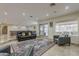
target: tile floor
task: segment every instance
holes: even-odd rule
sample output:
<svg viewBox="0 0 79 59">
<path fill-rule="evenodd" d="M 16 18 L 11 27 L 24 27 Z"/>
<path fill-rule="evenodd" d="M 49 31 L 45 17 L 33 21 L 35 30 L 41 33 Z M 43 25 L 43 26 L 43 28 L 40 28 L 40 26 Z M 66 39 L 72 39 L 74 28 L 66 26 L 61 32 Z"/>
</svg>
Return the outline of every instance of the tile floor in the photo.
<svg viewBox="0 0 79 59">
<path fill-rule="evenodd" d="M 43 56 L 79 56 L 79 46 L 77 45 L 65 46 L 60 46 L 56 45 L 54 46 L 47 51 L 47 52 L 42 55 Z"/>
</svg>

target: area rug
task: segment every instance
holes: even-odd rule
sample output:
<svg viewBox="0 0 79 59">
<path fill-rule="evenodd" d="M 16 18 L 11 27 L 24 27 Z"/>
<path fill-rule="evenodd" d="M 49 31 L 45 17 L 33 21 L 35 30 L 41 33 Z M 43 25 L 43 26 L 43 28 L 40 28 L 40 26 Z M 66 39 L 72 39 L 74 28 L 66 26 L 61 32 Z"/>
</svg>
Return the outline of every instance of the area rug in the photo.
<svg viewBox="0 0 79 59">
<path fill-rule="evenodd" d="M 33 56 L 41 56 L 42 55 L 52 47 L 54 46 L 54 43 L 51 44 L 47 46 L 45 46 L 41 48 L 35 53 L 34 54 Z"/>
<path fill-rule="evenodd" d="M 15 52 L 16 56 L 29 56 L 27 55 L 26 55 L 29 50 L 24 47 L 28 46 L 32 45 L 34 48 L 30 50 L 32 50 L 31 56 L 40 56 L 44 53 L 50 48 L 54 46 L 54 45 L 53 41 L 49 41 L 48 39 L 38 40 L 34 39 L 32 40 L 28 40 L 20 42 L 17 44 L 10 45 L 13 47 L 14 51 L 12 52 L 17 51 Z M 27 51 L 25 54 L 26 49 Z M 17 55 L 17 53 L 18 53 L 18 54 Z"/>
</svg>

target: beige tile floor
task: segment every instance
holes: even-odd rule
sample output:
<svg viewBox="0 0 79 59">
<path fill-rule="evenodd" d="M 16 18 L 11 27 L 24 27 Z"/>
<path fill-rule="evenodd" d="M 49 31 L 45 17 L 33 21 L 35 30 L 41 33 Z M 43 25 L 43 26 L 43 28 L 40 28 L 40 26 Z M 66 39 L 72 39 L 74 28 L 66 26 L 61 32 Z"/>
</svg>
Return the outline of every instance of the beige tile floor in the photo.
<svg viewBox="0 0 79 59">
<path fill-rule="evenodd" d="M 77 45 L 65 46 L 60 46 L 56 45 L 54 46 L 47 51 L 47 52 L 42 55 L 43 56 L 79 56 L 79 46 Z"/>
</svg>

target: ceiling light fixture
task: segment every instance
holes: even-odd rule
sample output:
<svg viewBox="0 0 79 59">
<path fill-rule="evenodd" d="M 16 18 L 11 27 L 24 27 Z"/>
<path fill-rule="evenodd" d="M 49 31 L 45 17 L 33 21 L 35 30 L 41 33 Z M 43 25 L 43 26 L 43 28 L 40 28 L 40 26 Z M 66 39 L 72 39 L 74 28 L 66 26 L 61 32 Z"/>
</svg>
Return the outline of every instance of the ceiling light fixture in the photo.
<svg viewBox="0 0 79 59">
<path fill-rule="evenodd" d="M 6 12 L 4 12 L 4 15 L 8 15 L 8 13 Z"/>
<path fill-rule="evenodd" d="M 32 18 L 34 16 L 29 16 Z"/>
<path fill-rule="evenodd" d="M 23 11 L 22 15 L 25 16 L 26 15 Z"/>
<path fill-rule="evenodd" d="M 47 16 L 49 16 L 48 12 L 46 15 Z"/>
<path fill-rule="evenodd" d="M 69 8 L 69 6 L 65 6 L 65 10 L 68 10 Z"/>
</svg>

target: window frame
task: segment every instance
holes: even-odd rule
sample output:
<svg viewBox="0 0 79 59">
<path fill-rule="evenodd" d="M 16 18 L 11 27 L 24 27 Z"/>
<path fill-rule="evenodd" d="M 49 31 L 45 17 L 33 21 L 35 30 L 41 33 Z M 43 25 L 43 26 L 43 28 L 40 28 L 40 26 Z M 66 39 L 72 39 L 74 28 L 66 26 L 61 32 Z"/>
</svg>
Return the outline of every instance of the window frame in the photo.
<svg viewBox="0 0 79 59">
<path fill-rule="evenodd" d="M 68 32 L 68 33 L 70 36 L 78 36 L 78 21 L 76 20 L 74 21 L 59 22 L 59 23 L 56 23 L 56 25 L 55 25 L 55 31 L 56 33 L 65 33 L 65 32 Z M 64 30 L 58 30 L 57 27 L 59 28 L 62 29 L 59 27 L 64 26 Z M 67 28 L 71 27 L 71 30 L 68 31 L 68 29 Z M 75 27 L 76 29 L 74 30 L 74 26 L 77 26 L 77 27 Z M 59 26 L 58 24 L 60 24 Z M 69 25 L 69 27 L 67 27 Z M 71 26 L 71 25 L 73 25 Z M 57 26 L 58 25 L 58 26 Z M 74 34 L 75 33 L 75 34 Z"/>
<path fill-rule="evenodd" d="M 44 23 L 44 24 L 39 24 L 39 34 L 40 36 L 46 36 L 46 35 L 44 35 L 45 25 L 48 25 L 48 23 Z M 40 26 L 43 26 L 43 31 L 42 31 L 43 32 L 43 35 L 41 35 Z M 47 36 L 48 36 L 48 35 Z"/>
</svg>

